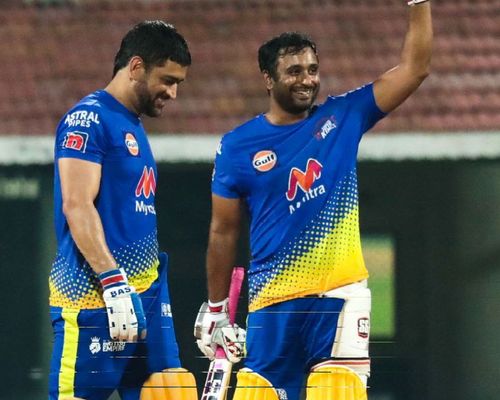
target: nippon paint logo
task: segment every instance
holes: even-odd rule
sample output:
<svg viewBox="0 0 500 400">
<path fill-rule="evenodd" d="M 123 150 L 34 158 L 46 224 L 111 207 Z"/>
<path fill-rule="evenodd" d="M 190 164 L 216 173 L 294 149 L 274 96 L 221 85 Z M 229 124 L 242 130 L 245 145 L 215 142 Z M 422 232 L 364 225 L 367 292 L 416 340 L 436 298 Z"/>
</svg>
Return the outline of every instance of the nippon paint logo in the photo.
<svg viewBox="0 0 500 400">
<path fill-rule="evenodd" d="M 75 131 L 73 132 L 68 132 L 65 137 L 62 146 L 67 149 L 71 149 L 85 153 L 87 143 L 88 139 L 88 133 Z"/>
<path fill-rule="evenodd" d="M 263 150 L 256 153 L 253 158 L 252 163 L 253 167 L 260 172 L 266 172 L 271 170 L 276 164 L 277 160 L 277 156 L 273 151 L 269 150 Z"/>
<path fill-rule="evenodd" d="M 125 144 L 129 152 L 132 156 L 137 156 L 139 153 L 139 146 L 137 141 L 135 137 L 132 133 L 126 133 L 125 136 Z"/>
<path fill-rule="evenodd" d="M 314 159 L 310 158 L 307 162 L 306 169 L 304 172 L 298 168 L 294 167 L 290 170 L 288 188 L 286 195 L 287 200 L 295 203 L 289 204 L 289 211 L 291 215 L 298 209 L 308 202 L 326 193 L 326 189 L 323 184 L 313 187 L 315 182 L 322 177 L 321 176 L 323 167 L 321 163 Z M 303 194 L 301 197 L 297 197 L 299 187 Z"/>
</svg>

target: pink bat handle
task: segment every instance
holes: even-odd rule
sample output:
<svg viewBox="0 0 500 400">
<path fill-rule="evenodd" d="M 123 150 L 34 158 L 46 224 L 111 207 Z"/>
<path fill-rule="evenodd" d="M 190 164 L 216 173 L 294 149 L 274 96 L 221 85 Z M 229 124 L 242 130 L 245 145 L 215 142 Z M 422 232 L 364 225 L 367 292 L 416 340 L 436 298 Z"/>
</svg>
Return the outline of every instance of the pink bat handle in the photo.
<svg viewBox="0 0 500 400">
<path fill-rule="evenodd" d="M 238 303 L 245 272 L 243 267 L 237 266 L 233 268 L 231 282 L 229 292 L 229 298 L 228 309 L 230 322 L 232 325 L 235 321 L 237 311 L 237 307 Z M 222 359 L 226 358 L 223 348 L 219 346 L 216 351 L 216 359 Z"/>
</svg>

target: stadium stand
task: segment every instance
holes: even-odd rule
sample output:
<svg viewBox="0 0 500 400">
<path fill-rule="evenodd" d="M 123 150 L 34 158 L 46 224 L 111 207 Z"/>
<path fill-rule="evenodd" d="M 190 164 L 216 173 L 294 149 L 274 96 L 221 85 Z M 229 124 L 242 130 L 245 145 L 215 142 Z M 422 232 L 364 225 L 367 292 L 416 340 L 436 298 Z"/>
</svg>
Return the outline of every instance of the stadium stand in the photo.
<svg viewBox="0 0 500 400">
<path fill-rule="evenodd" d="M 265 109 L 267 102 L 256 60 L 256 52 L 262 41 L 285 30 L 307 31 L 318 43 L 321 60 L 322 85 L 321 100 L 328 93 L 338 94 L 369 81 L 397 63 L 406 23 L 404 0 L 338 0 L 334 1 L 318 0 L 141 0 L 47 0 L 17 1 L 3 0 L 0 18 L 0 53 L 3 68 L 0 77 L 0 134 L 51 134 L 63 112 L 85 94 L 103 86 L 110 78 L 113 59 L 123 33 L 133 24 L 143 19 L 163 19 L 176 25 L 189 41 L 194 61 L 178 100 L 169 105 L 168 118 L 144 120 L 149 132 L 176 133 L 221 133 Z M 410 99 L 388 119 L 377 126 L 376 130 L 387 132 L 430 131 L 477 131 L 500 130 L 500 0 L 441 0 L 434 3 L 435 43 L 432 75 Z"/>
</svg>

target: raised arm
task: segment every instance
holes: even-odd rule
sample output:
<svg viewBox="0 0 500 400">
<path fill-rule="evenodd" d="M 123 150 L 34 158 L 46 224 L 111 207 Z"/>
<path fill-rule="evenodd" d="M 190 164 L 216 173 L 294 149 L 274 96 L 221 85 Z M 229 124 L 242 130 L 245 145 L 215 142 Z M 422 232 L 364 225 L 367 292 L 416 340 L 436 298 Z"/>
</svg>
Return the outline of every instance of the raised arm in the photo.
<svg viewBox="0 0 500 400">
<path fill-rule="evenodd" d="M 398 106 L 420 86 L 424 79 L 428 76 L 432 49 L 432 41 L 433 37 L 431 11 L 430 1 L 414 0 L 409 8 L 409 24 L 402 51 L 400 63 L 395 67 L 381 75 L 374 83 L 374 94 L 377 105 L 383 112 L 390 112 Z"/>
<path fill-rule="evenodd" d="M 231 277 L 232 269 L 235 264 L 237 244 L 240 232 L 241 214 L 240 199 L 227 199 L 214 194 L 212 197 L 212 216 L 208 241 L 207 258 L 206 262 L 209 300 L 213 302 L 218 302 L 226 298 L 228 294 Z"/>
</svg>

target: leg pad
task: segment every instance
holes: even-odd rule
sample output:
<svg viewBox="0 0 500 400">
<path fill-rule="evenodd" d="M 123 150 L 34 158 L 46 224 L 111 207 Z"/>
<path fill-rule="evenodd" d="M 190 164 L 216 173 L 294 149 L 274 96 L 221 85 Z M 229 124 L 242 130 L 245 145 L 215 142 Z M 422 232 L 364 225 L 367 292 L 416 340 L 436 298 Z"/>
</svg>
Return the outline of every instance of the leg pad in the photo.
<svg viewBox="0 0 500 400">
<path fill-rule="evenodd" d="M 354 372 L 351 368 L 343 366 L 333 365 L 327 365 L 314 368 L 309 375 L 307 382 L 307 400 L 323 400 L 327 399 L 344 400 L 367 400 L 366 387 L 359 375 Z"/>
<path fill-rule="evenodd" d="M 171 369 L 167 369 L 161 372 L 153 373 L 144 384 L 141 391 L 140 400 L 196 400 L 198 399 L 195 379 L 192 373 L 182 368 L 175 368 Z"/>
<path fill-rule="evenodd" d="M 242 368 L 237 375 L 237 384 L 233 400 L 280 400 L 280 398 L 277 391 L 267 379 L 247 368 Z"/>
</svg>

